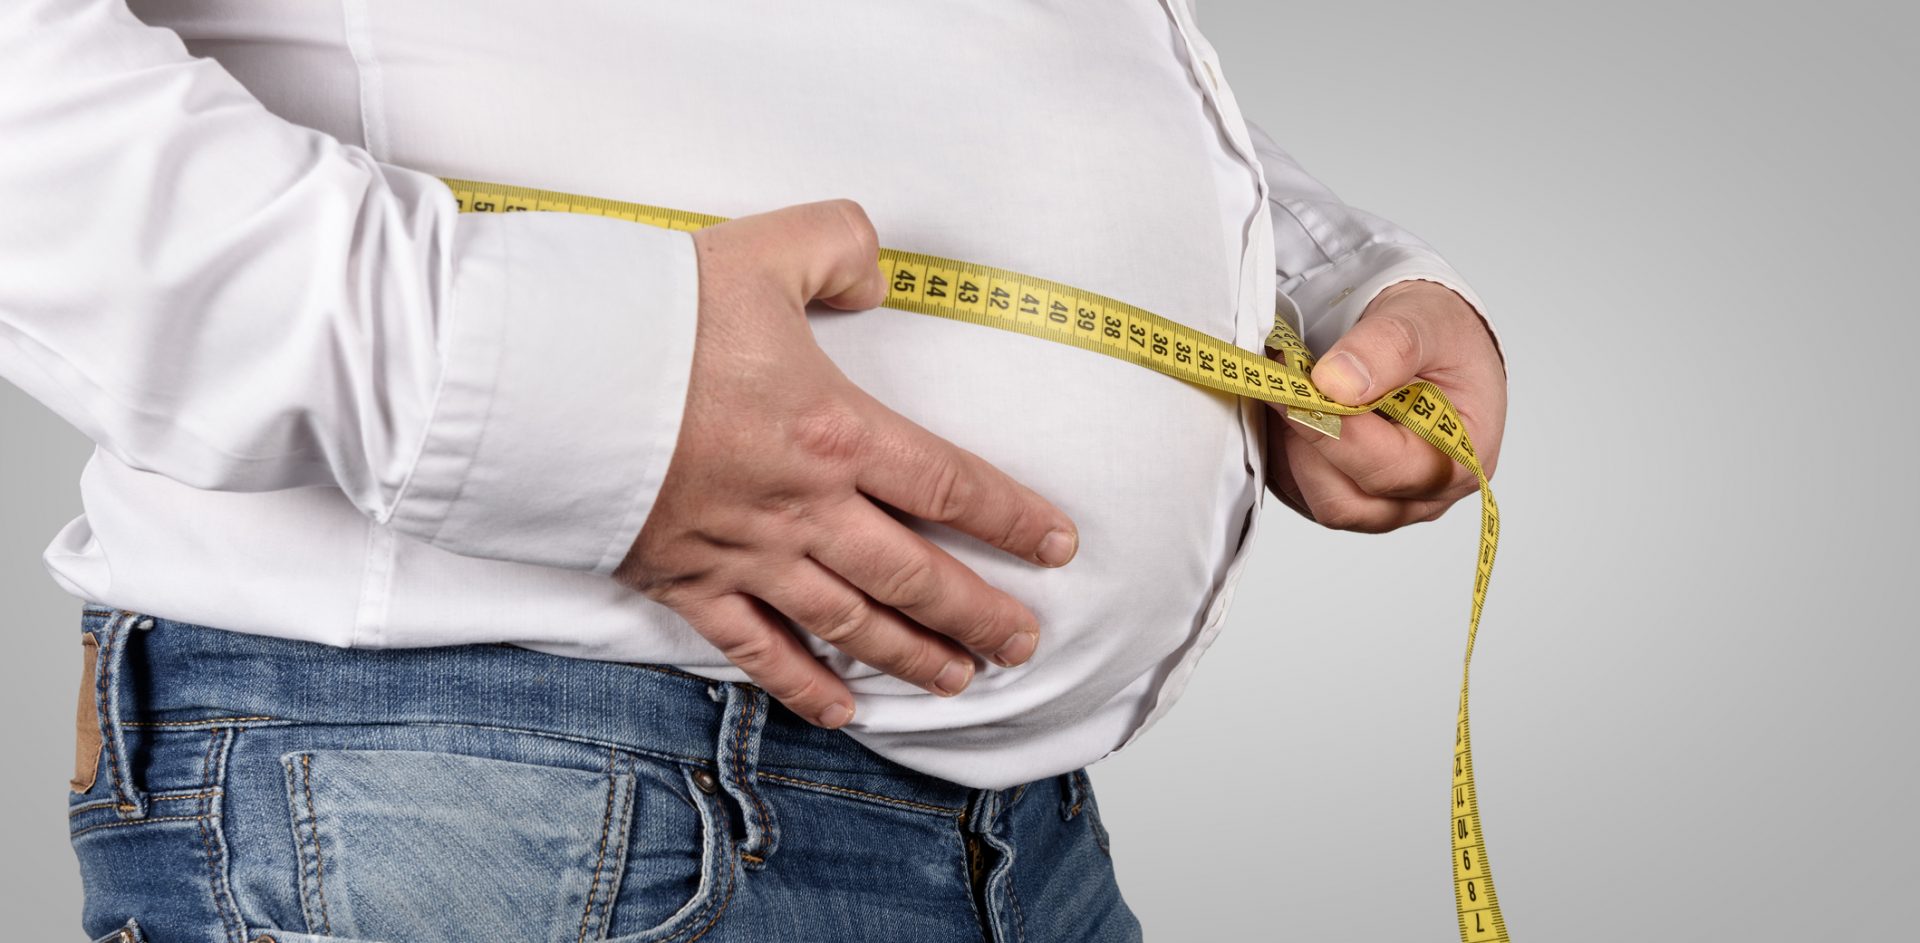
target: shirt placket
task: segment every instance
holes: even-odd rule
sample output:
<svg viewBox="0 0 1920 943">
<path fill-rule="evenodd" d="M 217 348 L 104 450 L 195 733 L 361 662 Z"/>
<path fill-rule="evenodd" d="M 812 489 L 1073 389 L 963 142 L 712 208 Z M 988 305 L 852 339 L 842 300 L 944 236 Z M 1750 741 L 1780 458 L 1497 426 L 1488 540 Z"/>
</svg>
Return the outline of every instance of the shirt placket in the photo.
<svg viewBox="0 0 1920 943">
<path fill-rule="evenodd" d="M 1162 5 L 1174 23 L 1187 55 L 1187 64 L 1234 154 L 1248 169 L 1254 180 L 1255 206 L 1243 238 L 1239 280 L 1235 292 L 1235 344 L 1249 350 L 1260 350 L 1272 316 L 1277 288 L 1267 183 L 1246 125 L 1213 51 L 1190 20 L 1182 0 L 1162 0 Z M 1261 435 L 1265 404 L 1245 397 L 1240 402 L 1245 461 L 1253 482 L 1254 499 L 1243 533 L 1218 589 L 1209 603 L 1196 637 L 1155 694 L 1152 708 L 1114 752 L 1134 742 L 1169 710 L 1182 694 L 1194 668 L 1220 631 L 1238 580 L 1248 558 L 1264 499 L 1264 442 Z"/>
</svg>

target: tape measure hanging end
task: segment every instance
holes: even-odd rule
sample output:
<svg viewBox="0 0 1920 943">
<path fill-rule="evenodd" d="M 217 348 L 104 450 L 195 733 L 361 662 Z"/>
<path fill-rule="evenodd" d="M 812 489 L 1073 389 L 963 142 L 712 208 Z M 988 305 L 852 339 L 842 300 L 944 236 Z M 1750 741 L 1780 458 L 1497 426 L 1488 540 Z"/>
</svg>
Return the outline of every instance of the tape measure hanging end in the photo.
<svg viewBox="0 0 1920 943">
<path fill-rule="evenodd" d="M 1470 664 L 1498 542 L 1499 511 L 1460 414 L 1437 386 L 1420 379 L 1365 406 L 1348 406 L 1323 395 L 1308 378 L 1315 359 L 1281 313 L 1284 295 L 1276 300 L 1275 325 L 1266 340 L 1267 353 L 1256 354 L 1107 296 L 1002 268 L 882 247 L 877 262 L 889 288 L 885 307 L 975 323 L 1078 347 L 1117 358 L 1205 388 L 1255 398 L 1281 407 L 1287 418 L 1334 438 L 1341 434 L 1341 416 L 1375 412 L 1398 423 L 1474 473 L 1479 485 L 1483 512 L 1464 660 Z M 1452 822 L 1456 908 L 1461 943 L 1508 943 L 1510 938 L 1497 898 L 1481 832 L 1468 721 L 1468 674 L 1463 664 L 1453 763 Z M 554 211 L 607 216 L 669 229 L 692 231 L 724 221 L 722 217 L 627 202 L 501 184 L 444 178 L 462 212 Z"/>
</svg>

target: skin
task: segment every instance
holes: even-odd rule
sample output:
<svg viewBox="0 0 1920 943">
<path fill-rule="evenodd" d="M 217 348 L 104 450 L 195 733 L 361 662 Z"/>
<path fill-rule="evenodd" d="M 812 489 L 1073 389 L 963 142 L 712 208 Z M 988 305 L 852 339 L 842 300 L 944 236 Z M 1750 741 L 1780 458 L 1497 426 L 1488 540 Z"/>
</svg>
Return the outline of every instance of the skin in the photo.
<svg viewBox="0 0 1920 943">
<path fill-rule="evenodd" d="M 818 726 L 837 728 L 851 720 L 855 702 L 845 683 L 810 654 L 776 613 L 868 665 L 946 696 L 963 690 L 975 671 L 974 652 L 1010 668 L 1029 660 L 1040 630 L 1032 612 L 889 514 L 887 508 L 952 527 L 1039 566 L 1064 565 L 1078 549 L 1077 529 L 1063 511 L 978 457 L 922 429 L 855 386 L 815 344 L 805 313 L 810 301 L 849 311 L 874 308 L 885 298 L 875 230 L 858 204 L 837 199 L 743 217 L 693 233 L 699 271 L 699 318 L 682 432 L 654 508 L 614 578 L 674 610 L 768 693 Z M 778 382 L 731 383 L 739 377 L 776 377 Z"/>
<path fill-rule="evenodd" d="M 982 656 L 1009 668 L 1030 660 L 1040 638 L 1033 612 L 900 522 L 889 510 L 950 526 L 1037 566 L 1064 566 L 1079 547 L 1074 523 L 1054 505 L 980 458 L 915 425 L 855 386 L 816 345 L 806 318 L 809 303 L 851 311 L 877 307 L 885 298 L 874 227 L 857 203 L 835 199 L 742 217 L 693 233 L 699 270 L 699 318 L 686 408 L 674 456 L 649 518 L 613 578 L 677 612 L 770 695 L 818 726 L 837 729 L 853 719 L 854 698 L 844 682 L 814 657 L 779 617 L 875 668 L 948 697 L 967 687 Z M 1478 314 L 1458 295 L 1434 283 L 1413 281 L 1387 288 L 1315 368 L 1313 382 L 1342 403 L 1365 404 L 1419 376 L 1440 385 L 1457 407 L 1490 476 L 1497 460 L 1505 409 L 1504 365 Z M 1343 439 L 1333 440 L 1284 421 L 1269 439 L 1269 486 L 1297 511 L 1331 528 L 1378 532 L 1437 517 L 1476 486 L 1473 478 L 1426 444 L 1377 415 L 1347 417 Z M 741 377 L 777 377 L 777 382 L 732 382 Z"/>
<path fill-rule="evenodd" d="M 1328 396 L 1346 405 L 1364 405 L 1419 378 L 1435 384 L 1456 407 L 1489 480 L 1498 464 L 1507 406 L 1507 381 L 1503 357 L 1479 313 L 1457 293 L 1436 283 L 1413 279 L 1388 286 L 1369 305 L 1353 328 L 1317 359 L 1310 379 Z M 1387 532 L 1412 523 L 1437 520 L 1460 499 L 1478 490 L 1473 474 L 1395 422 L 1373 413 L 1344 417 L 1341 439 L 1334 439 L 1290 421 L 1278 421 L 1284 410 L 1278 406 L 1268 437 L 1268 485 L 1281 500 L 1303 516 L 1332 529 L 1370 533 Z"/>
</svg>

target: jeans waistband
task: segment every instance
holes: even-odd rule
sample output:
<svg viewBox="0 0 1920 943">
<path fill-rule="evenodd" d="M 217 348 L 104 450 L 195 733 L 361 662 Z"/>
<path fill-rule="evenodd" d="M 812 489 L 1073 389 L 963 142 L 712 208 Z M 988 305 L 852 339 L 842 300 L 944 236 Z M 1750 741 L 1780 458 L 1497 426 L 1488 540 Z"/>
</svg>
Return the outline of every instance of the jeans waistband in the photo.
<svg viewBox="0 0 1920 943">
<path fill-rule="evenodd" d="M 596 743 L 707 767 L 740 804 L 756 857 L 769 853 L 778 833 L 754 790 L 765 772 L 862 792 L 873 782 L 875 796 L 937 812 L 958 811 L 980 801 L 981 791 L 919 773 L 874 754 L 845 734 L 811 726 L 752 685 L 717 682 L 668 668 L 568 658 L 500 644 L 408 649 L 350 649 L 221 629 L 88 604 L 81 621 L 100 646 L 93 694 L 99 707 L 108 771 L 126 817 L 142 817 L 145 803 L 125 764 L 126 740 L 143 729 L 298 724 L 428 723 L 490 726 Z"/>
</svg>

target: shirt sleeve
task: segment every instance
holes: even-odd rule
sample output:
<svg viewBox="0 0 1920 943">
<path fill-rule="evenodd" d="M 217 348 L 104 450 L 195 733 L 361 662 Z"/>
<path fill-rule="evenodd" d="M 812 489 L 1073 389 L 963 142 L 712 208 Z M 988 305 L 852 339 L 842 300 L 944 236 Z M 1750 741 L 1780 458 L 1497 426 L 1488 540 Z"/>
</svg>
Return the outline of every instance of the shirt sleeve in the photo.
<svg viewBox="0 0 1920 943">
<path fill-rule="evenodd" d="M 1260 127 L 1247 123 L 1268 187 L 1275 242 L 1278 289 L 1290 298 L 1300 313 L 1300 336 L 1314 355 L 1322 354 L 1357 322 L 1368 305 L 1387 287 L 1410 278 L 1436 282 L 1460 294 L 1480 316 L 1499 352 L 1499 341 L 1482 302 L 1468 283 L 1428 244 L 1388 220 L 1344 204 L 1330 189 L 1311 176 Z"/>
<path fill-rule="evenodd" d="M 124 463 L 203 489 L 235 492 L 335 486 L 376 523 L 459 554 L 610 574 L 624 556 L 652 507 L 678 437 L 697 319 L 697 268 L 690 235 L 609 218 L 561 213 L 462 214 L 437 176 L 377 161 L 364 149 L 276 117 L 215 61 L 191 56 L 176 33 L 140 23 L 120 0 L 10 0 L 0 13 L 0 371 Z"/>
</svg>

